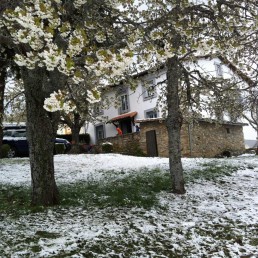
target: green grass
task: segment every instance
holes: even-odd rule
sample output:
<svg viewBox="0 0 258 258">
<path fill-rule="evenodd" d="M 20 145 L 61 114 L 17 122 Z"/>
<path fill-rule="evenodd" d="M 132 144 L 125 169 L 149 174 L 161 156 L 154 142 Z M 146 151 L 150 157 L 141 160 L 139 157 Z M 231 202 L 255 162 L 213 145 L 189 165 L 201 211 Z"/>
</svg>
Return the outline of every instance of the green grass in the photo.
<svg viewBox="0 0 258 258">
<path fill-rule="evenodd" d="M 30 203 L 31 203 L 31 189 L 30 187 L 22 186 L 4 185 L 0 185 L 0 214 L 4 212 L 5 213 L 10 214 L 14 216 L 18 216 L 30 212 L 38 212 L 43 210 L 44 208 L 39 206 L 37 207 L 32 207 Z"/>
<path fill-rule="evenodd" d="M 170 191 L 170 182 L 168 173 L 163 173 L 159 170 L 153 170 L 151 171 L 144 171 L 140 174 L 127 176 L 126 177 L 110 181 L 100 182 L 93 181 L 89 182 L 81 182 L 70 185 L 63 185 L 59 187 L 62 197 L 61 203 L 64 205 L 72 205 L 95 206 L 102 208 L 109 206 L 120 207 L 120 206 L 133 207 L 140 207 L 149 208 L 158 203 L 158 200 L 156 196 L 160 191 Z"/>
<path fill-rule="evenodd" d="M 58 254 L 51 255 L 51 257 L 69 257 L 80 254 L 84 257 L 118 257 L 120 252 L 127 255 L 123 257 L 154 257 L 152 253 L 159 254 L 159 257 L 190 257 L 195 248 L 191 241 L 196 241 L 196 235 L 202 243 L 201 248 L 206 249 L 211 258 L 222 250 L 228 258 L 232 254 L 228 250 L 228 244 L 244 245 L 248 244 L 255 247 L 258 245 L 257 231 L 258 225 L 249 225 L 223 218 L 220 222 L 213 222 L 206 218 L 202 223 L 182 230 L 182 226 L 161 230 L 156 230 L 145 233 L 141 231 L 137 221 L 124 221 L 125 226 L 122 233 L 112 236 L 104 233 L 106 229 L 102 227 L 103 233 L 93 240 L 77 238 L 75 250 L 69 249 L 60 250 Z M 61 200 L 60 206 L 55 208 L 61 217 L 67 207 L 83 207 L 89 211 L 92 207 L 101 209 L 107 207 L 142 207 L 147 209 L 158 205 L 158 194 L 163 191 L 167 192 L 171 191 L 171 182 L 169 172 L 157 169 L 151 170 L 147 169 L 127 175 L 122 171 L 108 171 L 100 181 L 93 180 L 59 185 Z M 35 212 L 44 211 L 44 207 L 30 207 L 30 188 L 22 186 L 0 185 L 0 221 L 4 213 L 14 216 Z M 19 222 L 17 229 L 18 236 L 14 239 L 11 237 L 6 240 L 5 245 L 14 250 L 19 251 L 27 250 L 28 254 L 22 257 L 37 257 L 42 248 L 39 242 L 43 239 L 47 244 L 48 240 L 63 238 L 62 231 L 53 232 L 46 227 L 38 229 L 32 234 L 26 235 L 23 231 L 27 226 Z M 222 176 L 229 176 L 236 171 L 237 167 L 224 164 L 220 161 L 215 161 L 211 163 L 204 163 L 201 168 L 197 170 L 185 171 L 185 177 L 186 183 L 193 183 L 200 180 L 213 181 L 223 184 Z M 117 209 L 105 209 L 107 218 L 115 221 Z M 145 216 L 143 220 L 158 228 L 159 221 L 155 221 L 155 216 L 149 218 Z M 173 216 L 159 206 L 156 212 Z M 71 217 L 77 215 L 77 209 L 73 209 L 75 213 L 71 213 Z M 139 219 L 143 213 L 141 209 L 137 215 Z M 32 215 L 33 219 L 38 219 L 38 214 Z M 178 242 L 171 242 L 175 237 L 177 237 Z M 7 248 L 5 254 L 9 254 Z M 176 249 L 174 244 L 179 245 Z"/>
<path fill-rule="evenodd" d="M 233 173 L 237 171 L 239 167 L 230 165 L 224 165 L 226 164 L 221 165 L 221 163 L 214 161 L 215 162 L 211 162 L 202 164 L 203 167 L 200 169 L 196 169 L 191 171 L 187 173 L 185 173 L 185 181 L 188 182 L 193 182 L 197 180 L 202 180 L 213 181 L 222 177 L 223 176 L 229 176 Z"/>
<path fill-rule="evenodd" d="M 30 189 L 27 187 L 22 187 L 24 186 L 19 187 L 10 185 L 0 185 L 0 211 L 4 211 L 8 213 L 11 213 L 15 211 L 15 210 L 19 210 L 28 209 L 30 205 Z"/>
<path fill-rule="evenodd" d="M 158 204 L 158 193 L 165 191 L 169 192 L 171 189 L 171 179 L 168 171 L 162 171 L 158 169 L 152 170 L 144 170 L 139 173 L 132 174 L 127 176 L 107 177 L 99 181 L 92 180 L 67 184 L 58 185 L 60 191 L 61 201 L 60 205 L 64 207 L 71 206 L 78 206 L 86 208 L 91 207 L 105 208 L 106 207 L 137 207 L 150 208 Z M 30 188 L 24 186 L 0 185 L 0 211 L 5 213 L 18 215 L 28 212 L 35 212 L 42 211 L 43 207 L 30 207 Z M 185 172 L 185 179 L 186 183 L 194 182 L 197 180 L 214 180 L 218 179 L 222 176 L 228 176 L 238 169 L 234 166 L 224 165 L 215 162 L 211 163 L 203 164 L 202 169 Z M 220 179 L 219 183 L 223 183 Z"/>
<path fill-rule="evenodd" d="M 24 165 L 29 164 L 29 159 L 27 158 L 3 158 L 1 159 L 0 157 L 0 165 L 9 165 L 20 164 Z"/>
</svg>

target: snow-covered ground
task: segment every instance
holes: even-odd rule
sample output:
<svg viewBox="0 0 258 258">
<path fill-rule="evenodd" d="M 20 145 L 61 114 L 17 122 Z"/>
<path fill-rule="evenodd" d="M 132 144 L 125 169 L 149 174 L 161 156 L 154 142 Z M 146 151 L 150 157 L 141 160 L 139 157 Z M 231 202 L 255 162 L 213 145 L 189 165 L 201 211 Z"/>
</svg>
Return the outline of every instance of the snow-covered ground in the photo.
<svg viewBox="0 0 258 258">
<path fill-rule="evenodd" d="M 58 208 L 47 209 L 43 212 L 33 213 L 16 217 L 0 213 L 0 257 L 136 257 L 258 257 L 258 158 L 250 155 L 225 159 L 183 159 L 183 166 L 186 174 L 196 169 L 201 169 L 209 163 L 223 166 L 230 165 L 239 167 L 233 175 L 220 178 L 212 181 L 198 180 L 187 184 L 187 194 L 181 196 L 165 192 L 159 193 L 159 205 L 149 209 L 136 207 L 132 208 L 119 208 L 109 207 L 101 209 L 94 207 L 90 209 L 84 209 L 80 207 Z M 168 158 L 150 158 L 126 156 L 115 154 L 101 154 L 97 155 L 55 155 L 55 163 L 57 184 L 69 184 L 77 181 L 98 180 L 104 180 L 108 175 L 115 178 L 140 173 L 144 169 L 160 168 L 168 171 Z M 29 160 L 25 158 L 10 162 L 0 162 L 0 185 L 11 184 L 15 186 L 30 184 Z"/>
</svg>

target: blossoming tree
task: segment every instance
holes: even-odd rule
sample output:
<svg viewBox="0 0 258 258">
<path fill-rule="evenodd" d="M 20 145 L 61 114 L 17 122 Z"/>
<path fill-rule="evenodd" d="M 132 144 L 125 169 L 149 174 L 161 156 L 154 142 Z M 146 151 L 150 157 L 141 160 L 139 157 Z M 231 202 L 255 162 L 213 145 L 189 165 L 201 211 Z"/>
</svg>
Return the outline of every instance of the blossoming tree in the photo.
<svg viewBox="0 0 258 258">
<path fill-rule="evenodd" d="M 0 41 L 2 47 L 12 49 L 15 54 L 14 60 L 20 68 L 22 78 L 24 83 L 27 109 L 27 121 L 32 177 L 32 203 L 46 205 L 58 203 L 59 198 L 54 176 L 53 153 L 53 143 L 60 115 L 59 110 L 73 111 L 74 105 L 70 102 L 63 102 L 67 98 L 62 93 L 69 80 L 73 80 L 74 84 L 78 84 L 84 79 L 84 73 L 92 73 L 96 76 L 112 83 L 121 78 L 124 71 L 130 68 L 133 54 L 139 64 L 136 68 L 143 68 L 146 63 L 148 68 L 166 63 L 167 69 L 167 87 L 166 91 L 167 113 L 167 125 L 169 137 L 169 152 L 170 168 L 174 193 L 185 193 L 180 147 L 180 129 L 183 120 L 179 101 L 184 97 L 189 105 L 199 106 L 198 102 L 193 100 L 193 96 L 200 89 L 199 85 L 209 85 L 207 78 L 202 78 L 197 70 L 192 70 L 186 65 L 188 61 L 195 62 L 201 55 L 217 56 L 218 54 L 238 58 L 236 54 L 242 46 L 238 41 L 252 34 L 257 24 L 256 14 L 252 12 L 258 7 L 256 1 L 224 0 L 195 1 L 191 0 L 148 0 L 138 1 L 118 0 L 114 1 L 108 0 L 76 0 L 72 1 L 56 0 L 22 0 L 16 8 L 6 9 L 0 20 Z M 202 87 L 207 92 L 208 87 Z M 210 94 L 216 89 L 215 85 Z"/>
<path fill-rule="evenodd" d="M 144 31 L 142 31 L 143 38 L 142 43 L 146 47 L 141 47 L 139 57 L 151 61 L 152 66 L 166 63 L 167 71 L 167 85 L 165 91 L 167 114 L 166 118 L 169 140 L 169 153 L 170 169 L 174 193 L 185 193 L 183 173 L 181 158 L 180 131 L 183 120 L 182 110 L 191 111 L 189 110 L 201 111 L 203 108 L 201 101 L 201 94 L 206 97 L 206 110 L 208 104 L 215 103 L 217 107 L 221 108 L 223 99 L 229 100 L 233 92 L 237 99 L 238 93 L 237 83 L 227 81 L 227 87 L 221 86 L 226 84 L 221 79 L 217 80 L 208 76 L 203 76 L 199 69 L 193 69 L 188 63 L 194 64 L 199 58 L 206 57 L 227 57 L 237 64 L 241 64 L 241 55 L 238 54 L 244 49 L 248 39 L 252 41 L 256 38 L 257 24 L 257 1 L 221 0 L 196 1 L 186 0 L 147 0 L 139 2 L 138 8 L 141 14 L 136 15 L 135 19 L 144 20 Z M 236 103 L 233 99 L 230 104 Z M 186 107 L 182 107 L 184 103 Z"/>
<path fill-rule="evenodd" d="M 135 32 L 132 27 L 123 24 L 126 18 L 118 8 L 119 1 L 100 0 L 96 1 L 80 0 L 69 1 L 55 0 L 25 0 L 16 1 L 15 5 L 5 9 L 0 19 L 0 35 L 1 49 L 11 49 L 15 55 L 14 60 L 19 67 L 25 90 L 27 115 L 27 137 L 29 142 L 32 184 L 32 205 L 51 205 L 59 203 L 59 195 L 54 176 L 53 149 L 55 136 L 60 115 L 59 109 L 73 110 L 74 106 L 70 103 L 65 103 L 62 98 L 53 98 L 57 94 L 64 89 L 69 79 L 78 84 L 83 80 L 83 73 L 93 73 L 100 78 L 115 80 L 127 67 L 132 56 L 131 41 L 133 40 Z"/>
</svg>

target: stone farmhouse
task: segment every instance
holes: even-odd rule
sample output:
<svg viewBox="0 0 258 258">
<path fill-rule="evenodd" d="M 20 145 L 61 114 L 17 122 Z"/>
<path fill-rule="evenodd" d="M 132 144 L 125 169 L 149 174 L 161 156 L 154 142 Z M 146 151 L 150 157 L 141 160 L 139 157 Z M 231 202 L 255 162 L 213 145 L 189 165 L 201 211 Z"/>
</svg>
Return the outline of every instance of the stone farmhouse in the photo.
<svg viewBox="0 0 258 258">
<path fill-rule="evenodd" d="M 168 137 L 164 119 L 162 117 L 162 106 L 156 106 L 158 97 L 161 93 L 162 89 L 159 84 L 166 79 L 166 71 L 165 68 L 153 73 L 143 72 L 136 77 L 137 86 L 133 91 L 126 85 L 111 86 L 105 94 L 108 99 L 117 98 L 120 103 L 118 106 L 112 105 L 105 109 L 97 109 L 98 115 L 102 118 L 102 122 L 98 121 L 86 125 L 85 131 L 90 134 L 92 143 L 99 145 L 106 141 L 113 143 L 116 149 L 122 152 L 130 146 L 136 145 L 148 156 L 153 156 L 168 157 Z M 201 119 L 191 124 L 183 124 L 181 134 L 181 139 L 182 155 L 188 157 L 213 157 L 222 155 L 227 156 L 242 153 L 245 149 L 243 133 L 243 123 L 226 121 L 219 125 L 215 120 L 207 119 Z M 222 76 L 226 78 L 232 76 L 232 72 L 217 59 L 202 59 L 198 60 L 198 66 L 209 73 L 213 76 Z M 122 130 L 122 135 L 118 135 L 117 126 Z"/>
</svg>

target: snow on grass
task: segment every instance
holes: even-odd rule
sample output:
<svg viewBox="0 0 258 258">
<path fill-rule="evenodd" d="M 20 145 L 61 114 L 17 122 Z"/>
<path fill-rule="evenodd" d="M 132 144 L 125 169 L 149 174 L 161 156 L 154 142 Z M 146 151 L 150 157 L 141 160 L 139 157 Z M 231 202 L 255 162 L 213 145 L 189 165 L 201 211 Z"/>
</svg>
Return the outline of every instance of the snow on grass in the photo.
<svg viewBox="0 0 258 258">
<path fill-rule="evenodd" d="M 176 195 L 164 190 L 157 194 L 158 204 L 147 208 L 132 206 L 115 206 L 111 207 L 85 206 L 63 206 L 45 209 L 34 213 L 30 212 L 17 215 L 0 212 L 0 257 L 169 257 L 258 257 L 258 158 L 254 156 L 243 156 L 225 159 L 183 159 L 183 165 L 187 180 L 187 195 Z M 168 173 L 168 158 L 145 158 L 119 155 L 115 154 L 102 154 L 98 155 L 55 155 L 55 164 L 57 181 L 58 185 L 95 180 L 99 182 L 106 181 L 114 182 L 117 178 L 126 178 L 131 176 L 148 175 L 146 171 L 164 174 Z M 30 184 L 29 159 L 9 159 L 0 161 L 0 182 L 2 186 L 9 185 L 17 186 Z M 224 176 L 213 177 L 204 173 L 216 174 L 222 168 Z"/>
</svg>

